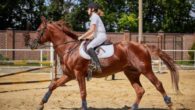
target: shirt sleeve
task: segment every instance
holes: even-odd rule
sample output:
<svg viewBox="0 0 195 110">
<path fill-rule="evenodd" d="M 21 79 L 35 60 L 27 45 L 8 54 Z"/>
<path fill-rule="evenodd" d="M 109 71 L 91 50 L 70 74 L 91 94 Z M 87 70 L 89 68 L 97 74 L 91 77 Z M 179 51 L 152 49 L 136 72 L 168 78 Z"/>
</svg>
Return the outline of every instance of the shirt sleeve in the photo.
<svg viewBox="0 0 195 110">
<path fill-rule="evenodd" d="M 97 16 L 93 16 L 91 17 L 91 21 L 90 25 L 96 24 L 97 26 L 98 21 L 98 17 Z"/>
</svg>

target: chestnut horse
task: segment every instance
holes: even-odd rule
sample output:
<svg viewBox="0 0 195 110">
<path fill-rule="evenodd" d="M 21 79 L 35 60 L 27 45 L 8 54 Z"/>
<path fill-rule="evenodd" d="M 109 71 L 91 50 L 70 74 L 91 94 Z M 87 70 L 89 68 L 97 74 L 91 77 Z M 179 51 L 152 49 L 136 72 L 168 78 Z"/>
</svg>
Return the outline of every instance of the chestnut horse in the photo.
<svg viewBox="0 0 195 110">
<path fill-rule="evenodd" d="M 114 55 L 108 58 L 100 59 L 100 62 L 102 66 L 102 73 L 93 73 L 93 77 L 99 78 L 114 74 L 118 72 L 122 73 L 122 70 L 126 76 L 135 90 L 136 94 L 136 99 L 130 109 L 134 110 L 138 109 L 138 106 L 145 91 L 140 81 L 140 74 L 144 75 L 156 88 L 161 94 L 164 100 L 168 107 L 172 106 L 171 98 L 166 93 L 162 84 L 154 74 L 152 70 L 151 59 L 151 55 L 156 55 L 160 57 L 164 62 L 167 66 L 170 71 L 171 75 L 172 83 L 176 91 L 179 91 L 178 81 L 179 83 L 179 77 L 176 66 L 174 64 L 173 60 L 164 52 L 157 48 L 153 46 L 149 46 L 129 41 L 119 42 L 114 44 Z M 51 82 L 47 91 L 41 101 L 38 109 L 41 110 L 44 108 L 44 105 L 48 100 L 54 90 L 58 87 L 66 83 L 71 80 L 76 79 L 78 83 L 80 90 L 81 100 L 82 98 L 81 107 L 82 110 L 87 110 L 87 102 L 86 98 L 87 94 L 86 87 L 86 81 L 85 79 L 87 75 L 88 64 L 90 63 L 90 60 L 87 60 L 81 57 L 79 53 L 79 48 L 78 48 L 82 41 L 77 40 L 78 36 L 70 31 L 66 26 L 58 22 L 53 22 L 49 23 L 43 16 L 42 18 L 42 22 L 38 28 L 35 36 L 30 36 L 29 34 L 25 36 L 25 44 L 30 46 L 32 49 L 36 49 L 39 44 L 43 44 L 46 42 L 52 42 L 55 51 L 60 58 L 61 62 L 61 66 L 63 70 L 63 74 L 62 77 Z"/>
</svg>

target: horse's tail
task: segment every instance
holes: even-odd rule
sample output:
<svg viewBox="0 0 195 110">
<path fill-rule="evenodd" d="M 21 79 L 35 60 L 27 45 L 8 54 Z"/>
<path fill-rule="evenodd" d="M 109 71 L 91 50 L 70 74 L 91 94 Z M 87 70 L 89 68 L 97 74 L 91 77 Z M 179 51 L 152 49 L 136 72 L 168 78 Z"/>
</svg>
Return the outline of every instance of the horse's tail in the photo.
<svg viewBox="0 0 195 110">
<path fill-rule="evenodd" d="M 178 85 L 179 81 L 179 75 L 178 70 L 175 64 L 173 59 L 166 53 L 164 52 L 160 49 L 153 45 L 146 45 L 146 47 L 147 47 L 149 51 L 151 56 L 154 56 L 152 55 L 156 56 L 160 57 L 160 58 L 165 64 L 170 71 L 171 73 L 172 84 L 174 89 L 176 92 L 177 93 L 179 93 L 180 92 L 179 87 L 179 83 Z"/>
</svg>

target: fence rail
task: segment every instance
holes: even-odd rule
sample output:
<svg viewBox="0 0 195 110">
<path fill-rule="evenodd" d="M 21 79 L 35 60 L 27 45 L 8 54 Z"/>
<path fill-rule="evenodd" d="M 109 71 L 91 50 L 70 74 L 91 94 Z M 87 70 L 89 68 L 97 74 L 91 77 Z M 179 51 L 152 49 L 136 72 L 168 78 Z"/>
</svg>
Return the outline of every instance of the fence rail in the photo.
<svg viewBox="0 0 195 110">
<path fill-rule="evenodd" d="M 194 56 L 193 60 L 175 60 L 174 58 L 174 61 L 186 61 L 191 62 L 189 61 L 194 62 L 193 65 L 194 69 L 195 67 L 195 50 L 162 50 L 165 52 L 193 52 L 193 56 Z"/>
<path fill-rule="evenodd" d="M 36 50 L 28 49 L 0 49 L 0 54 L 2 54 L 2 52 L 14 52 L 12 51 L 19 52 L 39 52 L 39 55 L 37 57 L 41 58 L 38 60 L 30 60 L 32 59 L 28 60 L 24 59 L 24 61 L 33 62 L 39 62 L 40 64 L 41 69 L 43 66 L 44 61 L 43 60 L 43 52 L 49 52 L 50 58 L 46 61 L 49 61 L 49 65 L 51 66 L 50 73 L 50 78 L 53 79 L 54 77 L 53 67 L 54 63 L 54 52 L 53 45 L 54 44 L 50 43 L 50 48 L 48 49 L 34 49 Z M 1 61 L 0 59 L 0 62 L 13 62 L 17 60 L 15 60 Z M 32 68 L 34 68 L 33 66 Z"/>
<path fill-rule="evenodd" d="M 38 49 L 34 50 L 28 49 L 0 49 L 0 52 L 4 51 L 5 52 L 14 52 L 12 51 L 19 52 L 39 52 L 39 56 L 36 56 L 41 58 L 38 60 L 27 60 L 32 62 L 34 61 L 35 62 L 40 62 L 40 65 L 42 68 L 43 64 L 42 66 L 43 60 L 43 52 L 50 52 L 50 63 L 53 63 L 53 53 L 50 51 L 54 51 L 50 49 Z M 15 60 L 9 60 L 7 61 L 3 61 L 6 62 L 12 62 Z"/>
<path fill-rule="evenodd" d="M 52 47 L 52 45 L 50 49 L 38 49 L 34 50 L 28 49 L 0 49 L 0 53 L 3 52 L 8 52 L 13 51 L 18 52 L 16 51 L 21 52 L 39 52 L 39 56 L 36 56 L 41 58 L 38 60 L 27 60 L 30 62 L 40 62 L 40 66 L 42 67 L 43 66 L 42 62 L 44 62 L 43 59 L 43 52 L 49 52 L 50 54 L 50 59 L 47 61 L 49 61 L 51 65 L 53 65 L 53 61 L 54 51 Z M 184 67 L 189 67 L 195 69 L 195 50 L 162 50 L 167 53 L 172 52 L 193 52 L 194 56 L 193 60 L 185 59 L 174 59 L 175 62 L 193 62 L 193 63 L 189 65 L 182 64 L 179 66 Z M 156 61 L 160 63 L 160 65 L 159 69 L 161 69 L 163 66 L 163 64 L 161 60 L 159 59 Z M 13 60 L 9 60 L 11 61 L 6 61 L 8 62 L 15 61 Z M 5 60 L 4 62 L 6 62 Z"/>
</svg>

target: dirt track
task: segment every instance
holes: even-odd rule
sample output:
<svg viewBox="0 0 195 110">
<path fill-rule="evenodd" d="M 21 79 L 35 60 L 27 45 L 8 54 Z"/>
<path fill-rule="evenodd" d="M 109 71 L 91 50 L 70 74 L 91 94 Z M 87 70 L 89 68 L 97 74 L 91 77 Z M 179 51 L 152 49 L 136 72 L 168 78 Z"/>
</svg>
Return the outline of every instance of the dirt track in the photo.
<svg viewBox="0 0 195 110">
<path fill-rule="evenodd" d="M 125 105 L 130 106 L 133 102 L 135 98 L 135 94 L 134 90 L 126 78 L 123 74 L 117 74 L 116 76 L 117 80 L 112 81 L 109 76 L 107 82 L 104 78 L 98 79 L 93 79 L 89 82 L 87 82 L 88 100 L 88 105 L 90 108 L 90 110 L 124 110 L 126 109 Z M 47 90 L 47 86 L 49 85 L 49 82 L 43 82 L 45 83 L 25 84 L 4 85 L 0 85 L 0 110 L 35 110 L 39 102 Z M 171 96 L 174 104 L 174 108 L 178 110 L 195 110 L 195 71 L 184 71 L 186 72 L 180 71 L 180 88 L 183 95 L 175 95 L 172 88 L 170 78 L 170 74 L 166 73 L 167 74 L 157 74 L 157 76 L 163 83 L 164 87 L 167 92 L 169 96 Z M 47 104 L 45 106 L 45 110 L 63 110 L 78 109 L 80 106 L 80 98 L 79 89 L 76 81 L 72 81 L 68 83 L 67 82 L 67 86 L 60 87 L 56 90 L 55 90 Z M 146 92 L 140 104 L 140 108 L 143 110 L 166 110 L 167 108 L 163 101 L 163 99 L 158 91 L 154 87 L 145 77 L 141 77 L 141 81 Z M 23 74 L 1 78 L 0 77 L 0 82 L 13 81 L 46 79 L 50 78 L 48 74 L 27 73 L 29 74 Z"/>
</svg>

